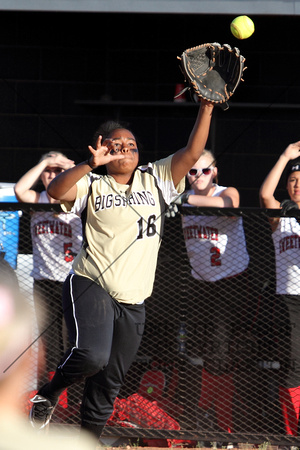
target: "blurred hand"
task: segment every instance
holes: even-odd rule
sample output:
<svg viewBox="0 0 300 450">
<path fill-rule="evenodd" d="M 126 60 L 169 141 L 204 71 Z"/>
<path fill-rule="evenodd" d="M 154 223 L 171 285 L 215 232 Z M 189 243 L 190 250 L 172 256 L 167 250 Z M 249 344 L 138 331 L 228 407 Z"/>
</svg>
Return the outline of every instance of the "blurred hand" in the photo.
<svg viewBox="0 0 300 450">
<path fill-rule="evenodd" d="M 165 216 L 168 218 L 174 218 L 178 212 L 178 208 L 176 204 L 175 203 L 171 203 L 165 213 Z"/>
</svg>

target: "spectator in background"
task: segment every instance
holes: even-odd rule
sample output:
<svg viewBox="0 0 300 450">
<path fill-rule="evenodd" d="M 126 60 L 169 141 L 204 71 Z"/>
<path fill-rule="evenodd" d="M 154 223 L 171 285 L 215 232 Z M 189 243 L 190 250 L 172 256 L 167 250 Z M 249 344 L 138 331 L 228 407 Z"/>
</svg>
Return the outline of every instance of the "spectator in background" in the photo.
<svg viewBox="0 0 300 450">
<path fill-rule="evenodd" d="M 28 384 L 28 374 L 32 365 L 31 349 L 33 321 L 31 310 L 26 300 L 20 293 L 15 272 L 4 259 L 0 259 L 0 444 L 1 448 L 9 450 L 65 450 L 68 444 L 75 450 L 90 450 L 95 449 L 95 441 L 86 435 L 79 436 L 75 434 L 55 433 L 51 430 L 47 435 L 37 434 L 23 415 L 22 398 Z"/>
<path fill-rule="evenodd" d="M 49 184 L 58 174 L 69 168 L 74 166 L 74 162 L 59 152 L 53 151 L 43 155 L 38 163 L 26 173 L 21 178 L 15 185 L 15 193 L 17 200 L 21 202 L 41 204 L 41 209 L 32 213 L 30 224 L 33 256 L 34 302 L 37 315 L 38 326 L 41 337 L 39 341 L 40 351 L 45 351 L 45 370 L 38 377 L 38 388 L 50 379 L 56 368 L 57 362 L 63 354 L 66 341 L 66 330 L 64 322 L 61 300 L 63 283 L 71 268 L 74 257 L 80 250 L 82 242 L 82 231 L 81 220 L 74 214 L 59 213 L 52 211 L 43 211 L 43 204 L 58 204 L 58 201 L 50 197 L 46 191 Z M 44 187 L 42 192 L 32 189 L 40 179 Z M 60 400 L 66 408 L 66 397 Z"/>
<path fill-rule="evenodd" d="M 249 256 L 247 251 L 242 218 L 238 217 L 215 216 L 208 213 L 204 215 L 188 215 L 182 214 L 183 235 L 191 268 L 192 277 L 197 280 L 196 289 L 198 297 L 194 299 L 199 311 L 194 325 L 196 337 L 203 362 L 201 393 L 198 405 L 201 410 L 209 410 L 214 404 L 218 427 L 227 432 L 233 432 L 232 413 L 232 404 L 234 389 L 234 370 L 237 359 L 235 345 L 240 325 L 245 326 L 244 308 L 247 304 L 247 269 L 249 262 Z M 190 189 L 177 199 L 175 203 L 198 207 L 239 207 L 239 193 L 236 188 L 217 185 L 218 170 L 215 164 L 215 158 L 212 152 L 205 149 L 199 159 L 188 172 L 187 179 L 190 185 Z"/>
<path fill-rule="evenodd" d="M 287 306 L 289 318 L 287 324 L 284 337 L 281 346 L 282 354 L 280 362 L 283 374 L 282 382 L 279 388 L 279 398 L 282 411 L 286 434 L 298 436 L 300 405 L 300 277 L 300 255 L 299 251 L 300 233 L 299 219 L 292 217 L 283 217 L 289 209 L 298 209 L 300 205 L 300 141 L 289 145 L 280 156 L 262 184 L 259 195 L 261 206 L 270 209 L 282 209 L 277 217 L 268 217 L 271 227 L 275 253 L 276 273 L 276 294 L 281 296 Z M 284 170 L 286 170 L 286 188 L 290 198 L 280 202 L 274 195 Z"/>
</svg>

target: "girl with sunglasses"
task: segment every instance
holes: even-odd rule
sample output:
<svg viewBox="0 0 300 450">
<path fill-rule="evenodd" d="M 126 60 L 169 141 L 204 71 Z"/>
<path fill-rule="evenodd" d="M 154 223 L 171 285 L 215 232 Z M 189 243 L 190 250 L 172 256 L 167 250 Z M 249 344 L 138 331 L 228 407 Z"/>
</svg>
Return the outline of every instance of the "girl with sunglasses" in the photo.
<svg viewBox="0 0 300 450">
<path fill-rule="evenodd" d="M 244 272 L 248 266 L 249 258 L 246 248 L 246 242 L 241 218 L 214 216 L 193 216 L 187 215 L 182 217 L 183 232 L 192 269 L 192 275 L 200 281 L 206 281 L 215 282 L 224 278 L 228 278 Z M 189 171 L 186 177 L 191 188 L 181 196 L 181 202 L 196 207 L 239 207 L 239 193 L 236 188 L 217 185 L 218 170 L 215 164 L 215 158 L 212 152 L 205 149 L 202 155 Z M 204 236 L 206 230 L 212 231 Z"/>
<path fill-rule="evenodd" d="M 199 311 L 197 318 L 190 317 L 194 325 L 190 327 L 195 330 L 196 348 L 200 353 L 203 360 L 201 395 L 198 404 L 200 411 L 210 409 L 214 403 L 218 428 L 227 432 L 232 432 L 233 428 L 232 417 L 232 404 L 234 389 L 234 368 L 237 360 L 234 343 L 239 324 L 245 325 L 243 314 L 243 308 L 247 303 L 247 276 L 246 271 L 249 261 L 242 219 L 241 217 L 216 216 L 208 213 L 196 215 L 185 215 L 183 208 L 182 219 L 183 233 L 190 265 L 195 295 L 191 296 L 190 300 Z M 180 203 L 191 206 L 200 207 L 239 207 L 239 194 L 236 188 L 220 186 L 217 182 L 218 169 L 215 164 L 215 158 L 212 152 L 208 150 L 204 150 L 201 156 L 186 175 L 191 188 L 181 196 Z"/>
</svg>

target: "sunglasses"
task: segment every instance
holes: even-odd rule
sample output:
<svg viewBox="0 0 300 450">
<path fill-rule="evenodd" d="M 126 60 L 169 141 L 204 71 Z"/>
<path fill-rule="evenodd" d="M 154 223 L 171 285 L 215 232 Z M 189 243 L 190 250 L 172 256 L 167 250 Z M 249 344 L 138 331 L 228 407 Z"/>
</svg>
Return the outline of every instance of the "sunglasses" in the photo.
<svg viewBox="0 0 300 450">
<path fill-rule="evenodd" d="M 199 169 L 193 168 L 189 170 L 188 174 L 191 176 L 199 176 L 201 173 L 205 175 L 209 175 L 211 173 L 212 169 L 211 168 L 207 168 Z"/>
</svg>

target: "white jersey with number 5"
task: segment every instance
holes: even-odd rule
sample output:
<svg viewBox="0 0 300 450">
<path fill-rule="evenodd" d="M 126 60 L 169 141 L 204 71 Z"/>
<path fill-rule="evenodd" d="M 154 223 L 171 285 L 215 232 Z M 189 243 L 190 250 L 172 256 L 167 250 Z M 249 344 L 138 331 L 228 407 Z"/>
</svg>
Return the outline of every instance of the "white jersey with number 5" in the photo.
<svg viewBox="0 0 300 450">
<path fill-rule="evenodd" d="M 221 279 L 234 276 L 244 271 L 248 267 L 249 261 L 249 257 L 246 246 L 246 241 L 243 226 L 242 217 L 206 216 L 199 215 L 195 216 L 183 215 L 182 220 L 183 233 L 185 241 L 187 252 L 192 270 L 192 276 L 200 281 L 207 281 L 214 282 Z M 216 185 L 216 188 L 212 196 L 219 196 L 221 192 L 228 188 Z M 192 195 L 195 192 L 190 191 Z"/>
<path fill-rule="evenodd" d="M 161 242 L 166 205 L 176 198 L 184 190 L 184 177 L 175 190 L 173 183 L 171 169 L 172 156 L 136 169 L 132 182 L 129 186 L 117 183 L 113 177 L 109 175 L 101 176 L 91 173 L 83 177 L 77 184 L 77 197 L 74 204 L 66 202 L 62 203 L 62 208 L 66 211 L 71 211 L 80 215 L 84 226 L 84 244 L 80 253 L 74 261 L 73 268 L 75 274 L 85 276 L 99 284 L 117 301 L 131 304 L 140 303 L 152 294 L 159 247 Z"/>
<path fill-rule="evenodd" d="M 74 214 L 70 214 L 47 211 L 37 211 L 32 214 L 30 223 L 33 253 L 33 268 L 32 275 L 35 280 L 50 280 L 63 282 L 67 276 L 71 269 L 74 258 L 80 250 L 82 243 L 82 229 L 81 220 Z M 45 204 L 49 203 L 46 191 L 40 193 L 39 204 Z"/>
</svg>

